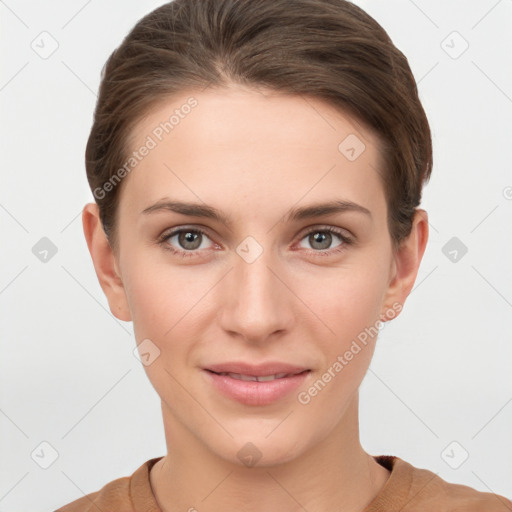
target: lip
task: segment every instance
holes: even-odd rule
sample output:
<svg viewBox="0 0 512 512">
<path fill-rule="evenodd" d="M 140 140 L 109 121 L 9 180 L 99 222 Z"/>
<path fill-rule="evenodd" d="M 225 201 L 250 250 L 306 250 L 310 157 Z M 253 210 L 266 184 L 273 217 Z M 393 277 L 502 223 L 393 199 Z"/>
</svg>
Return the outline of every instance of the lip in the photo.
<svg viewBox="0 0 512 512">
<path fill-rule="evenodd" d="M 269 405 L 285 397 L 302 384 L 307 377 L 311 373 L 311 369 L 274 362 L 257 365 L 233 362 L 211 365 L 202 372 L 209 383 L 225 396 L 246 405 L 259 406 Z M 222 372 L 258 376 L 274 375 L 282 372 L 290 375 L 269 381 L 246 381 L 237 379 L 227 375 L 218 375 Z"/>
<path fill-rule="evenodd" d="M 218 373 L 233 373 L 247 375 L 258 376 L 273 375 L 281 373 L 292 374 L 297 374 L 309 369 L 310 368 L 295 365 L 291 365 L 288 363 L 272 361 L 271 362 L 261 363 L 257 365 L 254 365 L 243 362 L 228 362 L 209 365 L 203 369 Z"/>
</svg>

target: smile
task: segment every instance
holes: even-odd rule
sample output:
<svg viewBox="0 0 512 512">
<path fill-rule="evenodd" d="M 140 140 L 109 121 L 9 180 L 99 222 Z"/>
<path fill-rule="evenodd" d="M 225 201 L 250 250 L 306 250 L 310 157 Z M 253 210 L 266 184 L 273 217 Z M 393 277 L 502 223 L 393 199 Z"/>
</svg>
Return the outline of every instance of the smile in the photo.
<svg viewBox="0 0 512 512">
<path fill-rule="evenodd" d="M 257 376 L 240 374 L 234 373 L 222 372 L 217 374 L 219 375 L 228 376 L 234 379 L 246 381 L 253 381 L 264 382 L 271 381 L 276 379 L 280 379 L 293 376 L 295 374 L 280 373 L 272 375 L 261 376 Z"/>
</svg>

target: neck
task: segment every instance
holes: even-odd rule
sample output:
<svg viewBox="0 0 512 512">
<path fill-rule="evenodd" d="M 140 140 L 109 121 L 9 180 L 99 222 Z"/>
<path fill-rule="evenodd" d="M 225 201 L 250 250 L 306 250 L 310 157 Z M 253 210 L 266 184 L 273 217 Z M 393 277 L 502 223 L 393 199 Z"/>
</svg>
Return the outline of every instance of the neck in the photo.
<svg viewBox="0 0 512 512">
<path fill-rule="evenodd" d="M 153 467 L 150 475 L 151 485 L 157 501 L 163 512 L 191 511 L 205 512 L 223 510 L 243 510 L 249 512 L 259 512 L 270 510 L 319 512 L 329 510 L 342 510 L 346 512 L 362 512 L 384 486 L 390 474 L 388 470 L 378 464 L 375 459 L 362 449 L 359 438 L 358 405 L 358 393 L 355 393 L 340 422 L 335 426 L 327 437 L 312 445 L 310 449 L 288 462 L 264 467 L 248 467 L 225 460 L 214 453 L 179 423 L 164 405 L 163 412 L 168 454 Z"/>
</svg>

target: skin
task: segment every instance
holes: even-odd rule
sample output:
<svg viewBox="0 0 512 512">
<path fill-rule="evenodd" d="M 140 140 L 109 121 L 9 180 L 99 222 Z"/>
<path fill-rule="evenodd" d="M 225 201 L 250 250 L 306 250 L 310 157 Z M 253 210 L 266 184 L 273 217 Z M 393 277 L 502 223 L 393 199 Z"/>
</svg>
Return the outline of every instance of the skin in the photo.
<svg viewBox="0 0 512 512">
<path fill-rule="evenodd" d="M 226 88 L 183 93 L 163 102 L 138 123 L 133 133 L 133 149 L 140 147 L 155 128 L 193 95 L 199 103 L 123 180 L 118 213 L 118 246 L 114 252 L 106 240 L 95 203 L 85 205 L 82 223 L 97 275 L 115 317 L 133 323 L 137 343 L 149 338 L 161 353 L 145 370 L 161 399 L 168 454 L 150 471 L 151 486 L 163 511 L 271 510 L 362 511 L 385 485 L 390 473 L 365 452 L 360 443 L 358 423 L 358 388 L 370 364 L 377 337 L 370 338 L 367 344 L 306 406 L 297 401 L 297 392 L 308 389 L 345 352 L 364 329 L 383 319 L 393 304 L 403 305 L 413 286 L 428 238 L 427 212 L 417 209 L 409 237 L 394 252 L 387 224 L 387 205 L 381 180 L 378 138 L 361 124 L 323 101 L 233 85 Z M 276 359 L 312 369 L 302 388 L 269 406 L 248 406 L 222 396 L 205 381 L 201 368 L 208 364 L 236 360 L 254 363 Z M 165 198 L 211 205 L 230 219 L 230 227 L 210 218 L 190 217 L 170 211 L 146 214 L 141 211 Z M 342 198 L 367 208 L 372 215 L 351 211 L 292 221 L 285 219 L 289 209 Z M 176 235 L 159 245 L 157 238 L 176 227 L 201 228 L 208 233 L 198 241 L 191 257 L 183 258 L 165 249 L 166 245 L 187 253 Z M 348 134 L 356 134 L 367 148 L 352 162 L 337 149 Z M 308 235 L 308 228 L 339 228 L 355 241 L 344 245 L 335 233 L 324 245 Z M 235 250 L 248 235 L 254 238 L 264 251 L 253 263 L 246 262 Z M 236 453 L 250 441 L 262 455 L 255 467 L 246 467 Z"/>
</svg>

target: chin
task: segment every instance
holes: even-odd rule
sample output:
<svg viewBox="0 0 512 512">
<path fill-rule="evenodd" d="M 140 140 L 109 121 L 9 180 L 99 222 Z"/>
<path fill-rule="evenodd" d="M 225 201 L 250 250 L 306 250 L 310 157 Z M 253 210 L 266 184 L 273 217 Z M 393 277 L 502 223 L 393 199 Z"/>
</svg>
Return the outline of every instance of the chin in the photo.
<svg viewBox="0 0 512 512">
<path fill-rule="evenodd" d="M 253 437 L 245 431 L 243 435 L 227 442 L 228 446 L 221 446 L 209 447 L 219 456 L 230 463 L 249 468 L 261 468 L 277 466 L 292 461 L 306 451 L 307 447 L 303 446 L 300 439 L 295 439 L 293 434 L 287 435 L 284 430 L 280 435 L 275 432 L 268 437 L 259 430 Z"/>
</svg>

